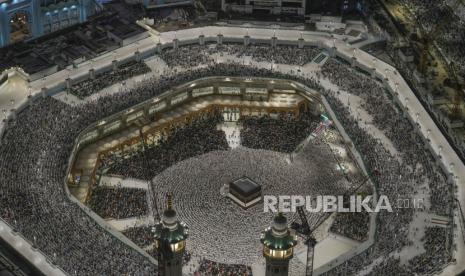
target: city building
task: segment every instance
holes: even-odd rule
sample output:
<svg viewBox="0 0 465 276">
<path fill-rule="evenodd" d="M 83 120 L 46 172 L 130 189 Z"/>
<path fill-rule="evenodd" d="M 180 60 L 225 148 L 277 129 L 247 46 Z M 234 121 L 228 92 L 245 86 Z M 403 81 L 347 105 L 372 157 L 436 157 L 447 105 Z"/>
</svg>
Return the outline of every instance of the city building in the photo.
<svg viewBox="0 0 465 276">
<path fill-rule="evenodd" d="M 249 14 L 277 15 L 293 15 L 304 16 L 306 8 L 306 0 L 261 0 L 257 1 L 249 0 L 222 0 L 222 10 L 226 12 L 235 12 Z"/>
<path fill-rule="evenodd" d="M 313 14 L 334 15 L 341 15 L 355 11 L 359 8 L 359 0 L 308 0 L 306 7 L 306 14 Z"/>
<path fill-rule="evenodd" d="M 142 0 L 143 5 L 147 8 L 149 9 L 158 8 L 172 7 L 177 6 L 189 5 L 193 5 L 194 0 Z"/>
<path fill-rule="evenodd" d="M 58 0 L 54 1 L 46 0 L 0 0 L 0 47 L 10 44 L 39 37 L 65 28 L 80 23 L 87 21 L 89 17 L 101 10 L 101 6 L 93 0 L 74 0 L 62 1 Z"/>
<path fill-rule="evenodd" d="M 346 13 L 350 13 L 356 11 L 360 8 L 360 0 L 261 0 L 257 1 L 251 0 L 222 0 L 222 10 L 225 12 L 234 12 L 246 14 L 267 15 L 295 15 L 302 16 L 312 14 L 335 15 L 342 15 Z"/>
</svg>

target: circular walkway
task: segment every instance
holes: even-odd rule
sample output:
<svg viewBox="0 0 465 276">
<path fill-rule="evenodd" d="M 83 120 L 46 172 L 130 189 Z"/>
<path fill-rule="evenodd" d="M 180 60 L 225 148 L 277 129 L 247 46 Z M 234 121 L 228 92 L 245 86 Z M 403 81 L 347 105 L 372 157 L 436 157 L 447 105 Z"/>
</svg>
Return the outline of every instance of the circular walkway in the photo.
<svg viewBox="0 0 465 276">
<path fill-rule="evenodd" d="M 342 194 L 347 184 L 342 174 L 336 170 L 337 166 L 329 150 L 325 144 L 309 144 L 291 165 L 286 161 L 288 155 L 271 151 L 250 149 L 242 147 L 226 151 L 216 151 L 182 161 L 169 168 L 154 178 L 153 192 L 159 191 L 159 197 L 166 192 L 174 194 L 174 204 L 180 219 L 190 227 L 190 235 L 188 241 L 188 251 L 211 260 L 224 263 L 250 265 L 262 259 L 262 247 L 259 240 L 261 232 L 271 224 L 273 213 L 264 213 L 263 203 L 258 204 L 246 210 L 242 209 L 228 198 L 221 196 L 220 189 L 224 184 L 242 176 L 247 176 L 262 186 L 262 195 L 322 195 L 329 194 L 333 195 Z M 321 214 L 306 214 L 310 223 L 315 222 Z M 295 213 L 286 214 L 290 224 L 295 218 L 300 222 Z"/>
</svg>

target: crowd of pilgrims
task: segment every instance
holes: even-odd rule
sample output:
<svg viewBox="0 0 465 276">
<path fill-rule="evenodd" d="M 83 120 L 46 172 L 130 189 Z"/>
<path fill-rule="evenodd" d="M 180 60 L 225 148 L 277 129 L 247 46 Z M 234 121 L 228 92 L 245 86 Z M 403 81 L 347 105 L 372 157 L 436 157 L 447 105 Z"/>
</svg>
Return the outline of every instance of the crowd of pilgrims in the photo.
<svg viewBox="0 0 465 276">
<path fill-rule="evenodd" d="M 366 133 L 344 104 L 338 98 L 338 91 L 329 91 L 320 87 L 316 79 L 299 77 L 265 69 L 233 63 L 212 64 L 207 68 L 188 69 L 184 72 L 144 80 L 133 89 L 110 95 L 76 106 L 70 106 L 50 97 L 36 99 L 12 121 L 8 122 L 7 128 L 2 138 L 0 148 L 0 203 L 1 217 L 23 236 L 49 257 L 50 261 L 71 275 L 155 275 L 156 266 L 137 252 L 107 232 L 88 215 L 87 211 L 69 199 L 63 183 L 66 175 L 67 163 L 73 147 L 75 137 L 87 126 L 112 114 L 158 95 L 173 86 L 203 77 L 223 75 L 245 77 L 270 77 L 296 80 L 323 92 L 362 157 L 369 172 L 376 170 L 380 173 L 372 176 L 378 192 L 392 199 L 413 197 L 421 184 L 426 181 L 430 190 L 431 207 L 428 211 L 448 216 L 452 207 L 452 194 L 444 176 L 412 125 L 391 102 L 382 88 L 374 81 L 334 62 L 329 62 L 322 68 L 322 75 L 346 90 L 364 99 L 364 107 L 373 117 L 373 124 L 384 132 L 400 153 L 394 157 L 383 145 L 381 141 Z M 382 211 L 378 214 L 374 245 L 363 253 L 332 269 L 325 275 L 353 274 L 378 257 L 383 256 L 411 244 L 407 236 L 409 224 L 414 216 L 415 209 L 396 209 L 391 213 Z M 432 248 L 419 256 L 416 263 L 403 268 L 413 272 L 422 272 L 433 267 L 439 267 L 450 260 L 450 246 L 441 238 L 425 238 L 425 247 Z M 102 78 L 102 85 L 107 86 L 114 78 Z M 444 228 L 444 235 L 450 235 L 451 228 Z M 392 275 L 389 270 L 384 270 L 380 275 Z"/>
<path fill-rule="evenodd" d="M 399 169 L 398 176 L 402 182 L 415 179 L 416 184 L 428 183 L 430 191 L 431 211 L 441 215 L 446 215 L 450 214 L 450 209 L 453 203 L 450 188 L 447 182 L 447 178 L 442 171 L 432 162 L 427 162 L 434 158 L 429 151 L 424 150 L 424 143 L 420 136 L 409 133 L 412 137 L 407 139 L 405 130 L 409 129 L 414 130 L 414 128 L 398 108 L 393 105 L 386 104 L 385 96 L 387 92 L 379 83 L 364 75 L 355 72 L 342 64 L 333 60 L 326 63 L 322 69 L 321 74 L 329 79 L 343 90 L 360 97 L 364 100 L 363 108 L 369 112 L 373 119 L 373 124 L 385 133 L 386 137 L 392 141 L 398 151 L 405 154 L 398 156 L 392 156 L 396 159 L 401 159 L 403 164 L 410 165 Z M 398 116 L 387 116 L 386 114 L 394 114 Z M 404 175 L 410 176 L 405 180 Z M 371 144 L 365 144 L 366 148 Z M 413 190 L 415 187 L 408 186 Z M 369 91 L 373 93 L 366 93 Z"/>
<path fill-rule="evenodd" d="M 174 67 L 178 66 L 183 68 L 190 67 L 195 67 L 201 65 L 212 65 L 216 62 L 213 55 L 218 54 L 220 55 L 227 54 L 240 58 L 247 56 L 258 62 L 264 62 L 272 60 L 276 63 L 295 65 L 303 65 L 314 59 L 321 50 L 315 47 L 305 47 L 301 49 L 296 46 L 279 45 L 273 48 L 268 45 L 262 44 L 244 46 L 243 44 L 225 44 L 221 45 L 211 44 L 206 45 L 190 45 L 182 46 L 176 49 L 170 48 L 163 49 L 160 56 L 169 67 Z M 120 64 L 115 70 L 109 70 L 96 74 L 95 78 L 82 81 L 72 85 L 69 90 L 70 93 L 82 99 L 92 95 L 100 91 L 104 88 L 123 81 L 138 75 L 148 74 L 152 71 L 144 62 L 131 61 Z"/>
<path fill-rule="evenodd" d="M 92 189 L 91 196 L 88 205 L 91 209 L 101 217 L 105 219 L 123 219 L 133 217 L 140 217 L 148 214 L 147 197 L 146 189 L 121 187 L 111 187 L 100 185 Z"/>
<path fill-rule="evenodd" d="M 173 125 L 170 129 L 168 134 L 162 136 L 158 143 L 152 147 L 148 147 L 142 154 L 136 154 L 127 159 L 122 162 L 118 161 L 111 166 L 107 173 L 142 179 L 149 180 L 167 168 L 185 159 L 203 154 L 215 150 L 224 150 L 228 149 L 228 144 L 224 132 L 217 129 L 217 125 L 224 119 L 220 112 L 211 115 L 207 114 L 201 115 L 188 124 L 179 126 Z M 103 160 L 104 166 L 108 160 Z"/>
<path fill-rule="evenodd" d="M 158 95 L 172 87 L 201 77 L 222 75 L 241 76 L 272 76 L 284 78 L 283 74 L 267 72 L 269 70 L 246 67 L 239 64 L 220 64 L 207 68 L 192 70 L 177 74 L 166 75 L 159 79 L 148 79 L 131 90 L 107 96 L 73 107 L 50 97 L 34 99 L 29 106 L 17 115 L 15 120 L 9 122 L 1 141 L 0 150 L 0 206 L 2 218 L 28 240 L 49 257 L 50 261 L 72 275 L 112 275 L 116 274 L 153 275 L 157 269 L 154 264 L 105 230 L 78 205 L 69 199 L 63 183 L 66 173 L 68 159 L 71 153 L 75 139 L 84 128 L 92 123 Z"/>
<path fill-rule="evenodd" d="M 437 28 L 441 28 L 438 33 L 439 34 L 435 41 L 449 60 L 457 65 L 461 76 L 465 78 L 465 25 L 463 18 L 465 7 L 462 5 L 458 8 L 454 10 L 449 6 L 447 2 L 456 2 L 443 0 L 439 1 L 431 0 L 401 0 L 400 4 L 410 10 L 413 15 L 417 18 L 418 22 L 424 26 L 426 32 L 430 32 Z M 446 17 L 449 21 L 445 26 L 439 27 L 441 23 Z"/>
<path fill-rule="evenodd" d="M 154 241 L 153 236 L 153 226 L 148 225 L 150 226 L 138 226 L 130 227 L 126 229 L 122 232 L 126 237 L 132 241 L 137 245 L 142 248 L 145 248 L 153 244 Z"/>
<path fill-rule="evenodd" d="M 379 194 L 385 195 L 389 198 L 393 208 L 393 213 L 382 211 L 377 214 L 377 223 L 375 231 L 375 243 L 367 250 L 329 271 L 324 275 L 338 275 L 342 273 L 352 274 L 358 271 L 378 257 L 397 252 L 404 246 L 413 246 L 412 241 L 408 238 L 409 224 L 417 211 L 425 211 L 450 217 L 453 206 L 453 197 L 451 189 L 443 172 L 435 162 L 435 158 L 425 147 L 425 142 L 415 130 L 415 126 L 409 121 L 387 96 L 388 92 L 376 81 L 332 59 L 323 66 L 320 75 L 328 79 L 339 86 L 341 90 L 346 91 L 363 99 L 363 107 L 373 118 L 371 124 L 383 131 L 384 135 L 391 141 L 398 153 L 394 155 L 386 149 L 381 140 L 374 137 L 364 131 L 362 120 L 351 115 L 349 107 L 344 105 L 338 97 L 340 91 L 326 91 L 326 97 L 343 126 L 361 155 Z M 453 245 L 445 243 L 444 239 L 429 239 L 424 241 L 440 251 L 427 251 L 416 257 L 418 262 L 414 264 L 402 265 L 397 262 L 392 262 L 402 267 L 391 267 L 392 271 L 384 269 L 380 275 L 394 275 L 396 270 L 402 270 L 409 271 L 410 275 L 418 273 L 424 268 L 440 268 L 451 260 L 451 252 Z M 416 210 L 412 208 L 405 209 L 397 205 L 397 199 L 412 199 L 425 184 L 429 192 L 429 208 Z M 446 235 L 452 235 L 452 229 L 448 227 L 444 229 Z"/>
<path fill-rule="evenodd" d="M 198 269 L 194 272 L 194 276 L 207 275 L 230 276 L 247 276 L 252 275 L 251 267 L 243 265 L 232 265 L 224 264 L 204 259 L 203 258 L 200 262 Z"/>
<path fill-rule="evenodd" d="M 239 58 L 249 57 L 256 62 L 265 62 L 272 61 L 280 64 L 299 65 L 301 66 L 313 60 L 321 50 L 315 47 L 305 47 L 301 49 L 296 46 L 279 45 L 275 47 L 271 47 L 267 44 L 250 44 L 246 46 L 242 44 L 223 44 L 221 45 L 211 44 L 205 45 L 190 45 L 182 46 L 176 49 L 170 48 L 165 48 L 159 56 L 171 67 L 181 66 L 184 67 L 188 66 L 191 67 L 203 64 L 210 64 L 215 63 L 215 55 L 222 55 L 227 54 Z"/>
<path fill-rule="evenodd" d="M 385 258 L 368 273 L 365 275 L 369 276 L 386 275 L 406 276 L 410 276 L 413 274 L 404 267 L 406 266 L 401 265 L 401 259 L 399 258 L 394 257 L 390 256 Z"/>
<path fill-rule="evenodd" d="M 133 177 L 149 179 L 156 175 L 152 182 L 154 191 L 168 190 L 175 191 L 178 198 L 177 208 L 191 227 L 206 228 L 210 225 L 215 225 L 215 232 L 228 233 L 231 243 L 224 242 L 220 247 L 212 247 L 206 240 L 218 240 L 208 232 L 191 231 L 189 242 L 194 248 L 193 253 L 204 252 L 197 255 L 206 256 L 224 262 L 220 256 L 232 254 L 231 258 L 224 258 L 231 262 L 242 263 L 262 255 L 256 252 L 260 248 L 257 233 L 268 227 L 271 217 L 263 216 L 261 212 L 254 213 L 258 218 L 249 213 L 234 227 L 246 231 L 237 231 L 238 237 L 230 231 L 231 223 L 216 224 L 229 216 L 244 217 L 243 210 L 234 206 L 228 209 L 216 201 L 219 194 L 217 189 L 218 183 L 225 183 L 243 174 L 250 177 L 259 183 L 266 183 L 268 193 L 279 194 L 286 192 L 298 193 L 306 191 L 305 186 L 313 187 L 313 191 L 342 194 L 346 190 L 336 191 L 336 186 L 346 185 L 343 174 L 335 170 L 333 155 L 326 144 L 316 138 L 312 146 L 304 148 L 295 159 L 296 170 L 285 170 L 287 154 L 269 152 L 272 142 L 254 147 L 262 150 L 251 150 L 243 148 L 228 152 L 224 131 L 218 131 L 216 126 L 224 119 L 219 112 L 201 115 L 187 124 L 176 126 L 161 138 L 160 142 L 140 152 L 113 164 L 109 163 L 109 173 L 127 177 Z M 275 120 L 278 127 L 273 129 L 274 133 L 283 133 L 274 138 L 276 144 L 288 146 L 286 140 L 292 141 L 292 150 L 298 143 L 309 135 L 317 124 L 318 117 L 303 110 L 297 117 L 287 114 L 270 120 Z M 137 228 L 142 237 L 129 237 L 137 244 L 150 245 L 151 239 L 148 228 Z M 245 250 L 246 246 L 252 244 L 250 240 L 245 243 L 238 242 L 244 236 L 251 237 L 256 243 L 251 250 Z M 267 133 L 255 133 L 250 139 L 258 140 L 260 134 L 266 137 Z M 256 124 L 259 130 L 272 126 L 271 121 L 263 126 Z M 289 153 L 288 147 L 281 147 L 273 150 Z M 216 203 L 214 213 L 210 213 L 211 208 L 205 204 Z M 201 201 L 191 200 L 187 198 L 205 198 Z M 341 143 L 332 136 L 330 142 Z M 310 168 L 307 164 L 320 164 Z M 191 157 L 197 157 L 187 161 L 180 162 Z M 191 187 L 196 187 L 194 192 Z M 298 169 L 303 168 L 304 172 Z M 275 174 L 279 172 L 279 177 Z"/>
<path fill-rule="evenodd" d="M 149 73 L 151 70 L 144 62 L 130 61 L 118 66 L 117 69 L 105 71 L 101 73 L 96 73 L 95 79 L 90 79 L 79 82 L 70 86 L 69 92 L 78 97 L 82 99 L 87 97 L 93 94 L 98 92 L 104 88 L 111 85 L 124 81 L 129 78 L 140 75 Z"/>
<path fill-rule="evenodd" d="M 388 257 L 373 268 L 371 272 L 366 275 L 370 276 L 385 275 L 387 271 L 391 275 L 407 276 L 414 275 L 430 275 L 434 273 L 441 273 L 442 267 L 437 264 L 444 264 L 448 262 L 448 258 L 446 246 L 448 233 L 446 228 L 437 226 L 433 227 L 427 227 L 425 230 L 425 235 L 421 240 L 424 244 L 424 250 L 429 253 L 422 254 L 413 258 L 408 261 L 408 265 L 402 265 L 400 256 L 392 256 Z"/>
<path fill-rule="evenodd" d="M 358 241 L 365 241 L 368 237 L 369 229 L 370 217 L 369 213 L 365 212 L 357 212 L 359 213 L 351 212 L 346 213 L 337 213 L 333 222 L 330 228 L 330 231 L 344 236 Z"/>
<path fill-rule="evenodd" d="M 413 259 L 409 260 L 409 264 L 413 272 L 419 275 L 427 274 L 432 272 L 432 271 L 440 273 L 441 271 L 441 265 L 447 263 L 449 257 L 447 249 L 448 229 L 444 227 L 437 226 L 435 227 L 427 227 L 425 230 L 425 234 L 421 241 L 423 242 L 424 248 L 427 254 L 422 254 L 414 257 Z"/>
<path fill-rule="evenodd" d="M 240 135 L 241 135 L 242 146 L 257 149 L 264 149 L 287 153 L 293 152 L 296 148 L 318 125 L 320 118 L 307 111 L 303 111 L 296 115 L 288 113 L 278 115 L 274 118 L 267 115 L 259 117 L 249 116 L 241 117 L 240 122 L 242 126 Z"/>
<path fill-rule="evenodd" d="M 288 154 L 261 149 L 252 149 L 241 147 L 225 151 L 215 151 L 177 163 L 159 174 L 152 181 L 152 191 L 176 191 L 176 207 L 182 220 L 190 227 L 189 243 L 192 254 L 223 263 L 246 264 L 250 265 L 262 260 L 262 252 L 259 237 L 260 233 L 269 226 L 274 214 L 269 212 L 263 213 L 263 203 L 259 203 L 245 211 L 225 195 L 221 193 L 221 188 L 244 175 L 261 185 L 263 194 L 272 195 L 281 195 L 285 194 L 296 195 L 334 194 L 340 195 L 349 190 L 350 186 L 341 171 L 337 170 L 332 153 L 326 144 L 312 142 L 302 149 L 290 165 L 288 161 Z M 312 226 L 322 215 L 321 213 L 306 213 L 307 219 Z M 289 221 L 298 219 L 295 213 L 287 214 Z"/>
</svg>

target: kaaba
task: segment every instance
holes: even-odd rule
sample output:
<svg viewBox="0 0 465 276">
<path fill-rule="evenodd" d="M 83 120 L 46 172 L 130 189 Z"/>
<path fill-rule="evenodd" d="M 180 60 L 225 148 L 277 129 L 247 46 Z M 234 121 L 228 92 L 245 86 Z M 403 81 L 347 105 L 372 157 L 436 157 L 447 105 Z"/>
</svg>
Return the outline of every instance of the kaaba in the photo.
<svg viewBox="0 0 465 276">
<path fill-rule="evenodd" d="M 249 178 L 245 176 L 237 179 L 229 183 L 229 188 L 228 197 L 230 198 L 237 204 L 243 208 L 246 209 L 256 204 L 261 201 L 261 186 Z"/>
</svg>

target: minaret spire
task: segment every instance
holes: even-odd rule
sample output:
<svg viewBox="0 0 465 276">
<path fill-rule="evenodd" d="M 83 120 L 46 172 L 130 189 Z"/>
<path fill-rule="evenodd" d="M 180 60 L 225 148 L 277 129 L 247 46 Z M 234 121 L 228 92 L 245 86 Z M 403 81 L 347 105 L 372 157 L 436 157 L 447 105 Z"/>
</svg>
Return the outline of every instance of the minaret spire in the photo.
<svg viewBox="0 0 465 276">
<path fill-rule="evenodd" d="M 153 228 L 155 244 L 158 254 L 158 263 L 159 267 L 158 272 L 158 276 L 182 276 L 182 261 L 184 253 L 186 249 L 186 240 L 188 236 L 188 227 L 182 222 L 178 220 L 176 212 L 173 207 L 173 197 L 170 193 L 167 198 L 167 206 L 163 213 L 161 221 L 156 224 Z"/>
<path fill-rule="evenodd" d="M 290 231 L 287 223 L 287 219 L 280 210 L 274 218 L 270 228 L 269 226 L 262 234 L 261 241 L 263 245 L 263 255 L 266 260 L 266 269 L 265 276 L 287 276 L 289 271 L 289 261 L 293 258 L 294 248 L 297 243 L 296 236 Z"/>
</svg>

